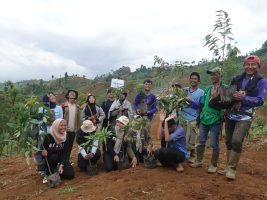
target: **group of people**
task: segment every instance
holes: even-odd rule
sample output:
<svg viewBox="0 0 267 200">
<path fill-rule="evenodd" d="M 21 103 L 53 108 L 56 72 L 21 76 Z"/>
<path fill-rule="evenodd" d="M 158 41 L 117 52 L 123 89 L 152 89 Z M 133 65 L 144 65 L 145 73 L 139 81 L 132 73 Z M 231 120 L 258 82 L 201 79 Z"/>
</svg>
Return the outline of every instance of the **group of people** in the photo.
<svg viewBox="0 0 267 200">
<path fill-rule="evenodd" d="M 77 104 L 78 92 L 70 89 L 66 94 L 66 102 L 60 106 L 56 105 L 55 95 L 51 93 L 43 98 L 45 107 L 40 109 L 40 112 L 52 111 L 54 117 L 52 125 L 48 128 L 42 144 L 37 144 L 43 162 L 38 163 L 38 169 L 41 165 L 48 175 L 48 166 L 53 171 L 57 170 L 62 177 L 69 179 L 74 178 L 74 171 L 70 160 L 70 156 L 75 138 L 78 146 L 78 152 L 77 165 L 83 171 L 87 171 L 90 166 L 97 168 L 97 163 L 102 153 L 105 171 L 109 172 L 118 169 L 122 166 L 135 167 L 147 159 L 158 160 L 161 165 L 172 168 L 179 172 L 184 170 L 181 163 L 188 158 L 191 167 L 202 167 L 205 148 L 209 132 L 212 151 L 212 155 L 208 171 L 210 173 L 216 173 L 220 153 L 219 138 L 221 133 L 223 121 L 225 121 L 225 141 L 227 149 L 227 168 L 218 172 L 230 179 L 235 179 L 236 170 L 242 150 L 242 144 L 249 130 L 256 107 L 263 105 L 267 87 L 267 81 L 257 73 L 261 65 L 259 57 L 252 55 L 244 59 L 244 73 L 234 78 L 231 84 L 236 87 L 229 99 L 225 98 L 225 89 L 230 88 L 221 82 L 222 72 L 221 68 L 217 67 L 207 71 L 210 76 L 211 83 L 204 91 L 198 87 L 200 80 L 200 75 L 196 72 L 192 72 L 189 78 L 190 86 L 183 88 L 188 97 L 188 106 L 181 108 L 178 114 L 183 127 L 175 121 L 176 114 L 171 114 L 167 116 L 164 110 L 159 110 L 159 123 L 157 129 L 157 139 L 161 140 L 161 146 L 158 150 L 154 148 L 150 132 L 150 128 L 142 123 L 143 119 L 153 120 L 154 115 L 157 111 L 157 97 L 151 92 L 152 86 L 152 80 L 145 80 L 143 84 L 143 91 L 138 93 L 134 100 L 133 107 L 127 99 L 127 93 L 123 92 L 118 98 L 113 98 L 112 89 L 107 89 L 107 99 L 99 107 L 96 103 L 96 95 L 88 94 L 85 106 L 81 108 Z M 94 140 L 90 146 L 85 146 L 87 136 L 92 135 L 106 127 L 111 133 L 104 143 L 100 144 L 98 140 Z"/>
</svg>

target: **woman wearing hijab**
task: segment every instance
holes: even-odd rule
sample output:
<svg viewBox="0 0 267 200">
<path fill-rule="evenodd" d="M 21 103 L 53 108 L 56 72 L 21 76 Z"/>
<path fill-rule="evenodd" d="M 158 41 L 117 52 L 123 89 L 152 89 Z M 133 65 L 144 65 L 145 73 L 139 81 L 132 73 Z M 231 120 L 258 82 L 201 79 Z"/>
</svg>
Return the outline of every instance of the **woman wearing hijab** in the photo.
<svg viewBox="0 0 267 200">
<path fill-rule="evenodd" d="M 132 127 L 129 131 L 128 136 L 132 141 L 132 148 L 137 158 L 138 162 L 144 162 L 144 157 L 147 157 L 148 155 L 152 155 L 152 149 L 153 145 L 150 133 L 147 127 L 143 126 L 141 121 L 142 119 L 143 118 L 139 115 L 136 115 L 135 114 L 134 119 L 132 122 Z"/>
<path fill-rule="evenodd" d="M 89 120 L 91 120 L 96 127 L 97 125 L 97 127 L 99 131 L 102 127 L 102 124 L 105 117 L 105 113 L 104 112 L 100 106 L 96 105 L 96 98 L 94 95 L 90 94 L 89 94 L 86 101 L 86 105 L 82 111 L 81 117 L 82 119 L 82 121 Z"/>
<path fill-rule="evenodd" d="M 104 144 L 103 147 L 104 155 L 103 153 L 104 162 L 104 166 L 106 171 L 109 172 L 113 170 L 117 170 L 118 168 L 118 162 L 125 158 L 126 159 L 130 158 L 131 159 L 131 163 L 129 164 L 133 167 L 136 167 L 137 163 L 137 159 L 132 149 L 132 145 L 131 141 L 127 139 L 127 133 L 125 130 L 125 126 L 127 126 L 129 122 L 129 119 L 125 116 L 120 116 L 116 121 L 116 123 L 114 127 L 113 126 L 112 134 L 111 136 L 107 138 L 107 142 L 105 146 Z"/>
<path fill-rule="evenodd" d="M 67 124 L 65 120 L 63 119 L 56 119 L 53 123 L 51 129 L 51 133 L 46 135 L 44 139 L 44 141 L 42 145 L 42 149 L 41 153 L 43 157 L 46 157 L 52 174 L 53 173 L 57 170 L 57 166 L 58 167 L 58 171 L 61 177 L 63 178 L 70 179 L 74 178 L 74 171 L 68 159 L 67 154 L 69 146 L 68 145 L 66 129 L 67 129 Z M 49 171 L 47 163 L 45 164 L 46 170 L 46 174 L 49 175 Z M 43 182 L 45 183 L 45 179 Z"/>
</svg>

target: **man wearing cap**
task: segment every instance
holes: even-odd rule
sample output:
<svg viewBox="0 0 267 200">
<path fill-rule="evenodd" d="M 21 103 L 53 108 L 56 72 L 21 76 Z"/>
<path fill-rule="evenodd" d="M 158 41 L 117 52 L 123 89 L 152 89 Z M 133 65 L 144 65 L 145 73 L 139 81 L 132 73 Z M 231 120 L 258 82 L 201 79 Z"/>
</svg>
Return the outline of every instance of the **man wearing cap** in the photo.
<svg viewBox="0 0 267 200">
<path fill-rule="evenodd" d="M 192 163 L 193 162 L 195 161 L 196 157 L 195 152 L 195 148 L 197 136 L 198 135 L 197 133 L 196 120 L 199 114 L 200 108 L 200 102 L 202 97 L 204 93 L 204 91 L 198 87 L 198 86 L 200 82 L 200 77 L 199 73 L 195 72 L 192 72 L 189 79 L 190 83 L 190 87 L 185 87 L 184 90 L 188 96 L 189 100 L 188 99 L 189 106 L 185 107 L 183 107 L 179 113 L 179 115 L 183 117 L 180 118 L 185 122 L 186 138 L 186 147 L 188 151 L 190 156 L 188 160 Z"/>
<path fill-rule="evenodd" d="M 91 120 L 85 120 L 82 125 L 80 129 L 77 133 L 76 143 L 77 141 L 79 151 L 78 156 L 78 166 L 82 171 L 86 171 L 90 159 L 91 165 L 96 165 L 98 160 L 100 159 L 100 151 L 98 147 L 98 140 L 93 141 L 93 142 L 92 146 L 81 146 L 87 141 L 85 137 L 96 133 L 96 127 Z"/>
<path fill-rule="evenodd" d="M 222 171 L 221 175 L 222 174 L 226 174 L 226 178 L 234 180 L 235 178 L 236 170 L 240 157 L 242 150 L 242 146 L 245 136 L 247 135 L 251 125 L 254 112 L 256 107 L 262 106 L 264 103 L 264 99 L 267 94 L 267 80 L 259 75 L 257 71 L 260 67 L 260 58 L 254 55 L 250 55 L 244 59 L 244 65 L 243 63 L 244 71 L 242 74 L 237 76 L 232 80 L 231 85 L 236 85 L 238 91 L 233 95 L 234 101 L 233 106 L 228 110 L 226 118 L 225 127 L 225 132 L 226 134 L 225 141 L 227 149 L 227 164 L 226 171 Z"/>
<path fill-rule="evenodd" d="M 74 90 L 68 90 L 65 96 L 65 98 L 68 100 L 62 104 L 63 111 L 64 115 L 64 118 L 67 122 L 67 135 L 69 139 L 69 148 L 70 152 L 68 153 L 68 157 L 69 159 L 72 150 L 73 144 L 75 137 L 75 133 L 79 130 L 80 126 L 80 110 L 79 105 L 76 104 L 76 101 L 78 97 L 78 92 Z"/>
<path fill-rule="evenodd" d="M 129 158 L 131 159 L 131 164 L 129 164 L 133 167 L 136 167 L 137 163 L 137 159 L 132 149 L 132 145 L 131 140 L 128 139 L 126 129 L 125 131 L 125 126 L 127 126 L 129 122 L 129 119 L 125 116 L 120 116 L 116 121 L 115 127 L 114 125 L 111 130 L 112 134 L 111 136 L 107 138 L 106 144 L 103 144 L 103 149 L 104 153 L 103 155 L 104 163 L 104 167 L 107 172 L 118 169 L 118 162 Z"/>
<path fill-rule="evenodd" d="M 152 85 L 152 81 L 150 80 L 145 80 L 143 84 L 143 89 L 145 90 L 137 94 L 134 100 L 134 109 L 137 115 L 146 116 L 151 120 L 153 119 L 154 114 L 157 110 L 157 100 L 155 95 L 151 93 Z"/>
<path fill-rule="evenodd" d="M 212 85 L 206 87 L 203 97 L 201 100 L 201 104 L 202 110 L 199 116 L 200 123 L 199 124 L 199 143 L 196 148 L 197 154 L 197 158 L 194 163 L 190 164 L 190 166 L 195 168 L 198 167 L 202 167 L 203 156 L 204 156 L 206 142 L 208 137 L 208 133 L 210 132 L 210 139 L 212 150 L 212 155 L 210 164 L 208 169 L 208 173 L 215 173 L 217 170 L 217 164 L 219 157 L 219 138 L 221 131 L 223 114 L 223 110 L 220 108 L 215 108 L 211 106 L 211 103 L 216 100 L 217 101 L 221 91 L 222 87 L 224 87 L 221 82 L 222 72 L 221 67 L 216 67 L 211 70 L 208 70 L 207 73 L 210 74 L 211 82 Z"/>
</svg>

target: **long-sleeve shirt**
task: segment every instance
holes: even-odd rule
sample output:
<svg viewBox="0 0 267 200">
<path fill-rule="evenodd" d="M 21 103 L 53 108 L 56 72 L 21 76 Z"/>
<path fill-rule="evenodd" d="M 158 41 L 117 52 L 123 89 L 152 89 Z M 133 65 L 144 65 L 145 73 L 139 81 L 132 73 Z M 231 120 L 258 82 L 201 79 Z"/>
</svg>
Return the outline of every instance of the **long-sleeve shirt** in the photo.
<svg viewBox="0 0 267 200">
<path fill-rule="evenodd" d="M 239 110 L 239 114 L 237 114 L 233 112 L 230 111 L 228 115 L 228 118 L 232 120 L 238 121 L 243 120 L 251 120 L 251 116 L 253 115 L 255 108 L 260 106 L 263 105 L 264 101 L 267 95 L 267 81 L 264 77 L 257 82 L 256 87 L 254 90 L 251 94 L 247 94 L 242 98 L 240 112 Z M 242 81 L 242 84 L 240 89 L 243 91 L 245 91 L 248 84 L 251 79 L 252 78 L 246 77 L 244 77 Z M 243 111 L 243 115 L 242 113 Z"/>
<path fill-rule="evenodd" d="M 109 137 L 107 139 L 106 147 L 104 144 L 103 147 L 104 152 L 105 152 L 112 155 L 114 157 L 116 154 L 114 150 L 114 148 L 116 141 L 117 137 L 115 133 L 115 130 L 114 132 L 112 131 L 113 134 Z M 129 140 L 124 141 L 126 140 L 124 140 L 121 146 L 121 148 L 120 152 L 124 152 L 124 155 L 127 151 L 128 156 L 132 159 L 135 155 L 132 148 L 132 142 Z"/>
<path fill-rule="evenodd" d="M 92 145 L 91 147 L 87 146 L 89 147 L 84 147 L 81 145 L 87 141 L 85 137 L 85 136 L 89 136 L 91 134 L 95 134 L 95 132 L 90 133 L 86 133 L 84 132 L 80 129 L 77 133 L 76 137 L 76 141 L 78 145 L 78 149 L 80 154 L 84 157 L 90 152 L 95 154 L 98 147 L 98 140 L 93 141 Z"/>
<path fill-rule="evenodd" d="M 68 148 L 69 148 L 67 144 L 68 144 L 68 138 L 65 142 L 58 144 L 56 143 L 52 135 L 51 134 L 47 134 L 44 139 L 43 144 L 41 147 L 41 149 L 45 149 L 47 151 L 47 155 L 48 159 L 55 154 L 58 159 L 59 160 L 55 161 L 61 164 L 66 165 L 64 164 L 68 161 L 67 158 Z"/>
<path fill-rule="evenodd" d="M 151 121 L 153 118 L 154 113 L 157 111 L 157 100 L 155 95 L 153 94 L 146 95 L 139 93 L 138 93 L 135 98 L 134 101 L 134 109 L 136 113 L 138 109 L 139 110 L 143 103 L 146 107 L 146 111 L 143 111 L 145 110 L 141 109 L 141 116 L 143 112 L 149 112 L 147 116 Z"/>
<path fill-rule="evenodd" d="M 105 114 L 102 108 L 96 105 L 95 104 L 96 114 L 97 120 L 97 124 L 99 131 L 102 127 L 102 124 L 105 117 Z M 83 121 L 88 119 L 88 117 L 92 116 L 89 114 L 85 114 L 87 113 L 91 113 L 88 110 L 87 106 L 85 106 L 81 113 L 81 120 Z"/>
<path fill-rule="evenodd" d="M 142 144 L 142 148 L 145 149 L 146 149 L 149 144 L 153 145 L 152 144 L 152 141 L 151 136 L 147 128 L 144 127 L 139 130 L 130 129 L 128 134 L 128 138 L 132 140 L 133 144 L 133 146 L 135 146 L 137 141 L 137 132 L 140 131 L 140 137 Z"/>
<path fill-rule="evenodd" d="M 132 107 L 130 102 L 126 99 L 121 103 L 120 100 L 116 99 L 112 104 L 109 110 L 109 119 L 111 115 L 112 116 L 117 118 L 123 115 L 129 117 L 127 118 L 132 119 L 134 114 L 133 111 Z M 120 112 L 119 109 L 121 107 L 125 110 Z"/>
</svg>

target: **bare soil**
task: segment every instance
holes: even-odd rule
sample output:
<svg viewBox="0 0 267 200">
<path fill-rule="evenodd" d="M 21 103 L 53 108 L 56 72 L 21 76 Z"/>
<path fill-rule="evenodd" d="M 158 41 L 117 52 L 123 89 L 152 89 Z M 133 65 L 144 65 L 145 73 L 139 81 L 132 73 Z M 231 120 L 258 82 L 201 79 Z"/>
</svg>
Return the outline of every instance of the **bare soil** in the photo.
<svg viewBox="0 0 267 200">
<path fill-rule="evenodd" d="M 161 167 L 153 169 L 146 169 L 141 165 L 137 167 L 121 171 L 116 171 L 108 173 L 104 172 L 102 160 L 99 164 L 100 169 L 98 175 L 94 176 L 90 176 L 83 172 L 80 172 L 76 165 L 77 153 L 76 147 L 72 153 L 72 161 L 74 161 L 75 177 L 73 180 L 64 180 L 60 187 L 50 189 L 47 185 L 42 183 L 42 178 L 36 173 L 34 165 L 28 166 L 22 156 L 4 157 L 0 157 L 0 199 L 20 200 L 25 199 L 62 199 L 66 200 L 71 199 L 114 200 L 131 199 L 135 200 L 152 199 L 164 200 L 173 199 L 188 199 L 211 200 L 217 199 L 232 200 L 238 199 L 242 200 L 259 199 L 267 199 L 267 138 L 262 137 L 260 138 L 247 138 L 244 144 L 244 148 L 238 168 L 237 177 L 236 181 L 229 181 L 223 176 L 216 174 L 208 174 L 207 169 L 211 155 L 211 149 L 207 147 L 204 164 L 204 168 L 190 168 L 186 161 L 183 165 L 185 169 L 183 173 L 178 173 L 173 170 Z M 226 162 L 225 147 L 223 140 L 221 142 L 221 155 L 219 163 L 219 167 L 224 167 Z M 155 131 L 158 121 L 155 121 L 152 126 L 152 132 L 155 136 Z M 160 145 L 156 143 L 157 148 Z"/>
</svg>

